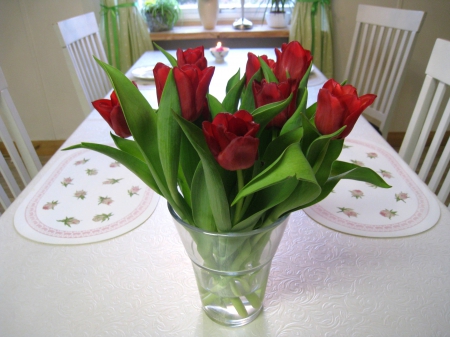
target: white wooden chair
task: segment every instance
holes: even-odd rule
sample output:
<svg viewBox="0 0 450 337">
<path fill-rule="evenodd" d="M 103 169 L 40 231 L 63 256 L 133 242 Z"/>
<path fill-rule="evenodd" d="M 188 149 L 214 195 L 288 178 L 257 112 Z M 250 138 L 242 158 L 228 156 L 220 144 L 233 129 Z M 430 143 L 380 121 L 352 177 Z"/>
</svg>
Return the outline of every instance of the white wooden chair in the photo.
<svg viewBox="0 0 450 337">
<path fill-rule="evenodd" d="M 23 185 L 27 185 L 42 167 L 41 163 L 32 144 L 12 99 L 9 93 L 7 83 L 3 72 L 0 67 L 0 137 L 7 151 Z M 21 190 L 2 154 L 0 154 L 0 171 L 14 199 L 20 194 Z M 0 203 L 5 210 L 11 203 L 10 199 L 2 186 L 0 184 Z"/>
<path fill-rule="evenodd" d="M 95 56 L 102 61 L 107 62 L 106 56 L 99 32 L 94 12 L 89 13 L 61 21 L 54 25 L 69 68 L 70 73 L 85 114 L 89 114 L 92 110 L 91 102 L 104 97 L 110 91 L 111 87 L 110 83 L 105 73 L 96 62 L 93 56 Z"/>
<path fill-rule="evenodd" d="M 424 19 L 425 12 L 409 10 L 363 5 L 359 5 L 356 20 L 356 25 L 346 68 L 344 79 L 357 88 L 359 93 L 373 93 L 379 95 L 372 106 L 366 109 L 364 114 L 371 117 L 376 122 L 384 138 L 387 138 L 388 129 L 399 91 L 403 81 L 405 67 L 408 61 L 418 32 Z"/>
<path fill-rule="evenodd" d="M 450 41 L 437 39 L 425 72 L 426 76 L 404 139 L 399 152 L 400 156 L 406 161 L 413 170 L 416 170 L 424 154 L 425 156 L 419 172 L 419 176 L 423 181 L 427 182 L 430 189 L 437 194 L 439 199 L 445 203 L 450 191 L 450 175 L 447 167 L 450 159 L 450 140 L 448 140 L 442 154 L 438 157 L 438 150 L 444 138 L 450 122 L 450 100 L 445 93 L 450 84 Z M 424 151 L 427 141 L 432 135 L 432 140 L 428 150 L 425 155 Z M 430 170 L 436 158 L 439 160 L 430 178 Z M 448 99 L 444 110 L 443 98 Z M 433 136 L 432 128 L 437 125 L 437 128 Z"/>
</svg>

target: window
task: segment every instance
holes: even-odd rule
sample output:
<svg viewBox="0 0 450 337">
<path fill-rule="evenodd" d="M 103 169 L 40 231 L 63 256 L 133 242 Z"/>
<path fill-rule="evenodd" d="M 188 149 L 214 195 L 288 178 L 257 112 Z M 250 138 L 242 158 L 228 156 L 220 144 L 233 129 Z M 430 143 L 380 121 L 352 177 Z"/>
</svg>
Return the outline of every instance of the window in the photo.
<svg viewBox="0 0 450 337">
<path fill-rule="evenodd" d="M 241 0 L 219 0 L 219 20 L 224 21 L 233 21 L 241 17 Z M 250 20 L 255 24 L 259 24 L 262 23 L 266 1 L 262 0 L 245 0 L 244 11 L 244 17 Z M 199 21 L 199 17 L 197 7 L 197 0 L 177 0 L 182 10 L 182 14 L 181 21 Z"/>
</svg>

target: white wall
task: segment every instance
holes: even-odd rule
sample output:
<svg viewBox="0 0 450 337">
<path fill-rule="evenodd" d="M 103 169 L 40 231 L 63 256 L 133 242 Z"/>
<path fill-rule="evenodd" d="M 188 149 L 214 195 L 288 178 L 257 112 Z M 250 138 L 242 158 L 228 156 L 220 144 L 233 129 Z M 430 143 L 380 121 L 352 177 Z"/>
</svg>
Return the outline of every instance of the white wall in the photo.
<svg viewBox="0 0 450 337">
<path fill-rule="evenodd" d="M 52 24 L 64 19 L 92 11 L 96 12 L 98 18 L 99 0 L 0 0 L 0 63 L 9 85 L 11 94 L 32 139 L 37 140 L 58 140 L 67 138 L 84 118 L 69 75 L 65 61 Z M 406 127 L 423 81 L 425 68 L 435 40 L 439 37 L 450 40 L 450 0 L 332 0 L 334 37 L 335 79 L 342 80 L 352 36 L 358 2 L 382 6 L 421 10 L 428 12 L 418 39 L 406 75 L 405 82 L 400 94 L 400 99 L 391 129 L 393 131 L 404 131 Z"/>
<path fill-rule="evenodd" d="M 94 7 L 92 0 L 0 0 L 0 64 L 7 80 L 11 95 L 29 133 L 32 140 L 55 140 L 66 139 L 80 123 L 84 118 L 70 78 L 62 51 L 52 24 L 64 19 L 92 11 L 98 11 Z"/>
</svg>

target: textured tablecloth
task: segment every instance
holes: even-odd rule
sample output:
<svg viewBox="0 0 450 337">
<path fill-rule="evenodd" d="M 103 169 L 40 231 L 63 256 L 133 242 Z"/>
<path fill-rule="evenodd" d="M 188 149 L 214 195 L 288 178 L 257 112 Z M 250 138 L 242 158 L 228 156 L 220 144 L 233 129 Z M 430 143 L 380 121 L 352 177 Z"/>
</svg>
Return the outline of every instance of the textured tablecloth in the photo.
<svg viewBox="0 0 450 337">
<path fill-rule="evenodd" d="M 441 217 L 437 225 L 423 233 L 405 238 L 380 239 L 359 237 L 341 233 L 322 226 L 312 220 L 301 211 L 292 214 L 284 236 L 272 264 L 263 312 L 255 321 L 242 328 L 227 328 L 214 323 L 203 313 L 191 265 L 184 251 L 164 201 L 161 197 L 155 212 L 147 222 L 130 232 L 104 242 L 72 246 L 43 244 L 25 239 L 16 232 L 13 223 L 14 212 L 27 193 L 45 172 L 41 172 L 25 191 L 0 218 L 0 337 L 97 336 L 205 336 L 256 336 L 448 336 L 450 331 L 450 212 L 440 203 Z M 67 142 L 72 144 L 84 139 L 99 141 L 110 131 L 97 115 L 91 115 Z M 385 141 L 374 132 L 366 121 L 361 119 L 351 135 L 375 141 L 381 144 Z M 50 169 L 54 158 L 42 170 Z"/>
</svg>

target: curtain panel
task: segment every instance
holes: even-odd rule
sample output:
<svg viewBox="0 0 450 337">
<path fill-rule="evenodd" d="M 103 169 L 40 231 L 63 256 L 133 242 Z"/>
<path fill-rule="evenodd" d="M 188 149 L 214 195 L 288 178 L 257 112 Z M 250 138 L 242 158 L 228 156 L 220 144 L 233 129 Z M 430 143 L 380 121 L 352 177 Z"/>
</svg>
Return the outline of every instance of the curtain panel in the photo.
<svg viewBox="0 0 450 337">
<path fill-rule="evenodd" d="M 153 50 L 153 47 L 145 20 L 139 11 L 135 0 L 101 0 L 101 17 L 100 30 L 108 59 L 109 63 L 125 73 L 145 51 Z"/>
<path fill-rule="evenodd" d="M 333 78 L 333 57 L 332 34 L 332 23 L 331 0 L 298 0 L 293 10 L 292 15 L 289 41 L 296 40 L 300 42 L 304 48 L 310 50 L 313 55 L 313 63 L 321 70 L 323 74 L 329 78 Z"/>
</svg>

